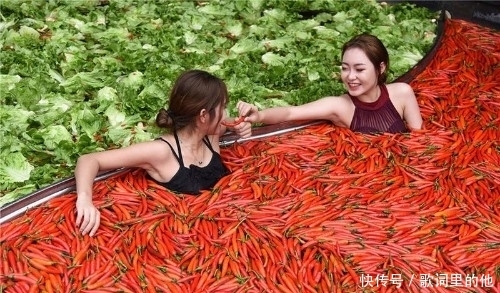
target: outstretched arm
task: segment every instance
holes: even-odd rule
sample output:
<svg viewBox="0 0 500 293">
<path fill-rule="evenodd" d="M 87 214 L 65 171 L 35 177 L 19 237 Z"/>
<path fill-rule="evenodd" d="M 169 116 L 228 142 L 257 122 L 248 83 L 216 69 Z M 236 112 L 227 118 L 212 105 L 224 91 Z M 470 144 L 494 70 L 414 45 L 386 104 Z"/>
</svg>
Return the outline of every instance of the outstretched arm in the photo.
<svg viewBox="0 0 500 293">
<path fill-rule="evenodd" d="M 315 101 L 298 106 L 278 107 L 260 110 L 254 105 L 239 101 L 237 107 L 241 116 L 246 116 L 245 121 L 255 123 L 274 124 L 287 121 L 308 120 L 326 120 L 333 121 L 342 107 L 342 97 L 326 97 Z"/>
</svg>

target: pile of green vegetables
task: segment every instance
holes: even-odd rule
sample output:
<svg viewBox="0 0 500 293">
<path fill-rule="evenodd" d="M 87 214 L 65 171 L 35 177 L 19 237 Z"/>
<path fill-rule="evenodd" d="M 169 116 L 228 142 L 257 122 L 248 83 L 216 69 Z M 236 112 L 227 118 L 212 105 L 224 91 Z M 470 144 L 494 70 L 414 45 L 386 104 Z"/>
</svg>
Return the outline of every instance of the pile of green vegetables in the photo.
<svg viewBox="0 0 500 293">
<path fill-rule="evenodd" d="M 159 133 L 153 122 L 158 110 L 165 106 L 171 85 L 180 72 L 195 68 L 207 70 L 224 79 L 230 92 L 230 112 L 235 115 L 234 104 L 240 99 L 265 107 L 305 103 L 327 95 L 338 95 L 344 91 L 339 78 L 340 46 L 356 33 L 369 32 L 378 36 L 387 46 L 391 59 L 389 80 L 402 75 L 423 58 L 435 42 L 438 13 L 409 4 L 389 5 L 375 1 L 301 0 L 225 0 L 185 1 L 176 0 L 136 1 L 73 0 L 59 1 L 1 0 L 0 5 L 0 206 L 72 175 L 77 158 L 84 153 L 129 145 L 130 143 L 152 139 Z"/>
</svg>

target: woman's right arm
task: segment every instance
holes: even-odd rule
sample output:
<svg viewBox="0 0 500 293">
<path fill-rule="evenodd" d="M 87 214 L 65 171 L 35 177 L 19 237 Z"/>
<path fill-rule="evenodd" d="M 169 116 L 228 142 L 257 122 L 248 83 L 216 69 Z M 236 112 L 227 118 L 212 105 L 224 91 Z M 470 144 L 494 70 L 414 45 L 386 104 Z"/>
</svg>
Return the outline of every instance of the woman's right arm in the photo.
<svg viewBox="0 0 500 293">
<path fill-rule="evenodd" d="M 76 224 L 83 236 L 88 233 L 91 237 L 95 234 L 100 224 L 100 213 L 93 203 L 92 198 L 93 183 L 99 171 L 103 171 L 117 169 L 123 167 L 140 167 L 145 169 L 149 169 L 153 168 L 151 162 L 162 160 L 161 155 L 165 153 L 160 150 L 166 150 L 156 142 L 145 142 L 132 145 L 124 148 L 92 153 L 83 155 L 78 159 L 75 170 L 75 175 L 77 198 L 76 206 L 77 212 Z M 159 146 L 158 150 L 154 149 Z"/>
<path fill-rule="evenodd" d="M 93 236 L 100 224 L 100 211 L 93 205 L 92 198 L 92 188 L 94 180 L 98 173 L 99 169 L 99 163 L 93 158 L 92 154 L 82 155 L 78 160 L 75 170 L 75 175 L 77 195 L 77 199 L 76 203 L 77 213 L 76 224 L 83 236 L 88 233 Z"/>
<path fill-rule="evenodd" d="M 287 121 L 308 120 L 326 120 L 333 121 L 342 111 L 345 106 L 343 97 L 331 97 L 325 97 L 315 101 L 298 106 L 278 107 L 260 110 L 254 105 L 239 101 L 237 105 L 240 115 L 246 116 L 245 121 L 255 123 L 274 124 Z"/>
</svg>

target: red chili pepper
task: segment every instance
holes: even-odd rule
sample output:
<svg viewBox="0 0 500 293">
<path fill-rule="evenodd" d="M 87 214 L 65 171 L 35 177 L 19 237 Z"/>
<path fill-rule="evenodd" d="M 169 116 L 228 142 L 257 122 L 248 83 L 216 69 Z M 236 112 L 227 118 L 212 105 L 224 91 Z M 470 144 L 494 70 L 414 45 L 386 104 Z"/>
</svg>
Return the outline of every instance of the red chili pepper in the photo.
<svg viewBox="0 0 500 293">
<path fill-rule="evenodd" d="M 239 124 L 244 121 L 245 116 L 241 116 L 237 118 L 233 121 L 235 122 L 230 122 L 222 121 L 221 124 L 227 127 L 233 127 Z"/>
</svg>

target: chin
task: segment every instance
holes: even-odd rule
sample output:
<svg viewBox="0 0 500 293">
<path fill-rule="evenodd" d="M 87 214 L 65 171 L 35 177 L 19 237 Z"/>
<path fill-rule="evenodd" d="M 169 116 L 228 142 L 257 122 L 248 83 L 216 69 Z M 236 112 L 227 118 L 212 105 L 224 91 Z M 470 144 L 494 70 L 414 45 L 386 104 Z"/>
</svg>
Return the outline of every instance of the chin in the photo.
<svg viewBox="0 0 500 293">
<path fill-rule="evenodd" d="M 357 88 L 359 89 L 353 90 L 349 88 L 348 91 L 348 93 L 352 96 L 358 96 L 362 94 L 363 93 L 361 89 Z"/>
</svg>

